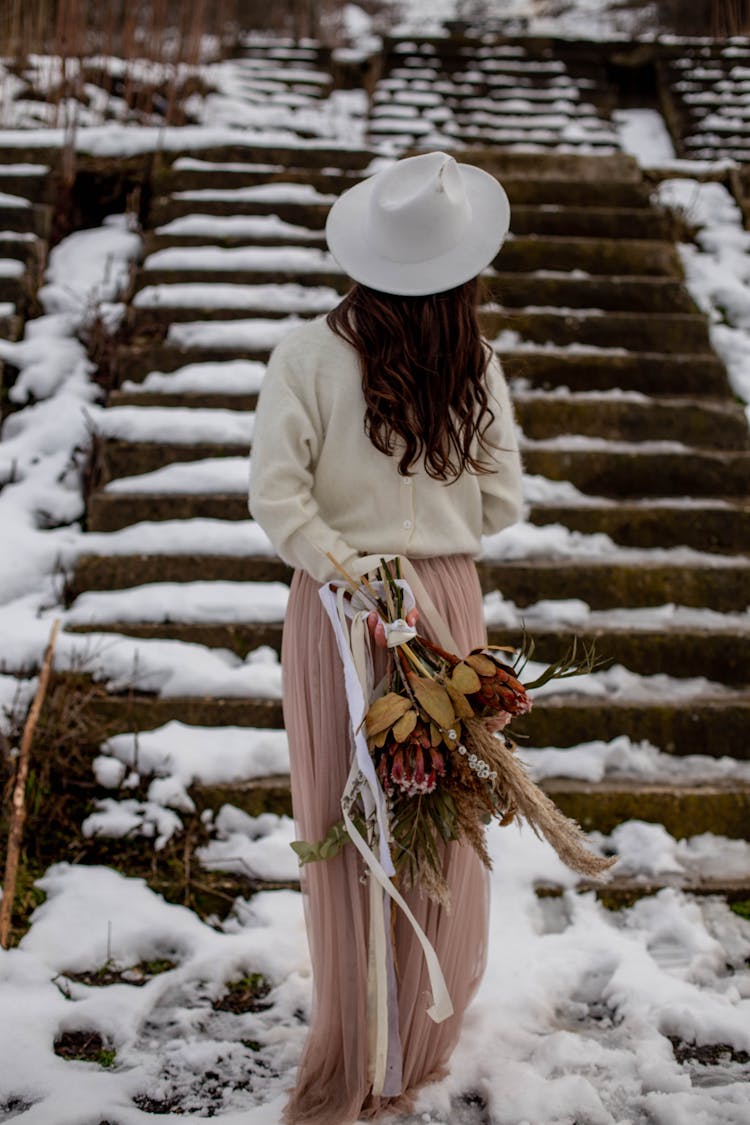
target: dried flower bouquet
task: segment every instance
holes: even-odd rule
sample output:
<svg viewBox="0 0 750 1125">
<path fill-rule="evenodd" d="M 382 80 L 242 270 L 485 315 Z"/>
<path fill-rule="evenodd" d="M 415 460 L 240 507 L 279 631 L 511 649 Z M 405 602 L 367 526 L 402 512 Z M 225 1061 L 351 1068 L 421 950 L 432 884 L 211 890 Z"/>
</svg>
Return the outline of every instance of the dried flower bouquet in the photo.
<svg viewBox="0 0 750 1125">
<path fill-rule="evenodd" d="M 520 652 L 495 645 L 473 650 L 463 658 L 448 652 L 413 630 L 404 629 L 404 595 L 398 559 L 392 569 L 384 560 L 372 578 L 353 579 L 333 560 L 347 582 L 349 594 L 376 611 L 388 628 L 401 629 L 390 649 L 386 692 L 371 702 L 364 720 L 368 745 L 387 803 L 391 854 L 397 873 L 439 902 L 449 905 L 449 892 L 443 874 L 441 841 L 460 841 L 473 846 L 487 867 L 491 866 L 483 829 L 494 818 L 503 826 L 522 816 L 538 837 L 546 837 L 566 865 L 590 877 L 598 877 L 616 862 L 616 857 L 600 857 L 585 847 L 585 834 L 577 822 L 566 816 L 532 780 L 517 757 L 508 724 L 532 709 L 529 692 L 552 680 L 589 673 L 600 663 L 592 647 L 581 647 L 574 641 L 569 651 L 532 682 L 522 683 L 519 677 L 533 653 L 533 641 L 526 636 Z M 341 821 L 316 845 L 297 840 L 293 845 L 301 863 L 333 857 L 350 838 Z M 375 826 L 360 814 L 359 823 L 371 838 Z M 510 664 L 503 656 L 515 654 Z"/>
</svg>

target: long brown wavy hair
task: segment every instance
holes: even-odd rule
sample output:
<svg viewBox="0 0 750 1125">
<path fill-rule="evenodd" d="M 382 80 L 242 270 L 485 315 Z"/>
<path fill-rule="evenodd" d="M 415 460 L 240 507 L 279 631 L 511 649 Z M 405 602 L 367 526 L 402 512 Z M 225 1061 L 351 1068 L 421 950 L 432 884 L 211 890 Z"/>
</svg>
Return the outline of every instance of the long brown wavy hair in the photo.
<svg viewBox="0 0 750 1125">
<path fill-rule="evenodd" d="M 494 419 L 484 377 L 493 350 L 481 336 L 477 313 L 480 294 L 478 277 L 456 288 L 420 297 L 395 296 L 356 283 L 343 299 L 326 317 L 331 329 L 355 348 L 361 359 L 363 392 L 366 404 L 365 431 L 377 450 L 392 456 L 400 437 L 406 446 L 399 461 L 399 472 L 404 476 L 423 457 L 426 473 L 436 480 L 451 481 L 466 470 L 478 473 L 492 472 L 492 466 L 472 453 L 474 438 L 486 453 L 493 444 L 484 435 Z"/>
</svg>

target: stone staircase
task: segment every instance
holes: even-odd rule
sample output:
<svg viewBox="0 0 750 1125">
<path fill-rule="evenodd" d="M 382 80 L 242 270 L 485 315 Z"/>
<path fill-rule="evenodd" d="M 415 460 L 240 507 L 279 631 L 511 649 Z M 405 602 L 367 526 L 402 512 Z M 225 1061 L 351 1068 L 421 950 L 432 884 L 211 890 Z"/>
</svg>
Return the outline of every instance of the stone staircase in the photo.
<svg viewBox="0 0 750 1125">
<path fill-rule="evenodd" d="M 374 89 L 369 134 L 373 141 L 389 140 L 399 146 L 448 147 L 482 144 L 542 151 L 617 151 L 619 141 L 600 106 L 606 99 L 606 75 L 600 61 L 590 60 L 573 75 L 561 53 L 544 39 L 487 42 L 480 37 L 453 36 L 447 38 L 421 39 L 415 43 L 397 39 L 384 43 L 383 72 Z"/>
<path fill-rule="evenodd" d="M 747 95 L 750 84 L 750 39 L 737 36 L 730 41 L 689 40 L 664 53 L 658 63 L 666 110 L 681 156 L 701 160 L 714 160 L 728 157 L 743 164 L 750 159 L 750 112 Z"/>
<path fill-rule="evenodd" d="M 49 170 L 46 163 L 12 160 L 0 164 L 0 340 L 16 341 L 21 334 L 24 320 L 35 311 L 34 296 L 40 280 L 41 269 L 46 257 L 52 214 L 46 177 Z M 0 416 L 4 416 L 7 393 L 14 377 L 10 364 L 3 370 L 3 358 L 0 350 Z"/>
<path fill-rule="evenodd" d="M 750 783 L 738 776 L 696 784 L 681 766 L 691 754 L 748 761 L 750 635 L 736 617 L 750 602 L 750 448 L 744 412 L 732 397 L 722 364 L 710 346 L 706 322 L 682 284 L 675 219 L 653 207 L 637 163 L 620 153 L 596 154 L 513 152 L 496 146 L 463 150 L 461 156 L 499 176 L 510 196 L 514 228 L 489 273 L 482 321 L 512 384 L 529 478 L 530 527 L 513 551 L 493 542 L 479 568 L 484 591 L 514 605 L 519 621 L 494 625 L 488 596 L 491 640 L 517 642 L 522 612 L 533 622 L 536 603 L 553 603 L 538 627 L 530 625 L 541 660 L 554 659 L 574 635 L 591 642 L 618 667 L 597 672 L 587 693 L 561 692 L 540 697 L 523 728 L 532 747 L 568 747 L 623 735 L 653 743 L 673 762 L 673 775 L 656 783 L 628 776 L 591 781 L 548 776 L 543 787 L 586 828 L 608 833 L 629 817 L 661 822 L 675 837 L 708 832 L 748 839 Z M 346 280 L 324 250 L 323 225 L 334 195 L 361 177 L 373 154 L 366 150 L 237 146 L 167 163 L 155 176 L 144 256 L 129 305 L 127 331 L 116 360 L 117 379 L 96 444 L 94 486 L 87 505 L 91 549 L 81 556 L 70 581 L 69 631 L 138 638 L 143 647 L 176 640 L 169 659 L 189 661 L 197 650 L 229 650 L 242 661 L 263 646 L 279 649 L 287 568 L 270 553 L 248 517 L 245 492 L 254 405 L 268 352 L 298 318 L 326 312 L 346 289 Z M 175 721 L 206 730 L 206 746 L 221 744 L 222 729 L 245 728 L 249 736 L 282 725 L 277 677 L 275 692 L 251 686 L 241 694 L 160 694 L 132 687 L 93 704 L 111 732 L 137 736 Z M 249 813 L 290 811 L 287 778 L 263 771 L 246 781 L 189 788 L 198 812 L 229 802 Z M 621 877 L 602 893 L 611 903 L 654 890 L 654 882 Z M 750 886 L 727 878 L 695 882 L 691 889 L 748 898 Z M 593 612 L 578 625 L 565 618 L 571 599 L 583 599 Z M 642 612 L 667 603 L 682 607 L 672 620 Z"/>
</svg>

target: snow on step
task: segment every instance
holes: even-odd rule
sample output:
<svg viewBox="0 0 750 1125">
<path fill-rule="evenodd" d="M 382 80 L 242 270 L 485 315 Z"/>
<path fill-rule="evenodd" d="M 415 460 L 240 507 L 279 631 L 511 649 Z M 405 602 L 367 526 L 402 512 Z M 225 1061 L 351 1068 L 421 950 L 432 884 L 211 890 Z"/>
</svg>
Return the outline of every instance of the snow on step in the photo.
<svg viewBox="0 0 750 1125">
<path fill-rule="evenodd" d="M 293 83 L 314 85 L 322 87 L 330 85 L 332 81 L 331 75 L 316 69 L 280 67 L 269 64 L 266 60 L 241 58 L 234 61 L 234 65 L 238 72 L 246 74 L 251 81 L 256 77 L 281 84 Z"/>
<path fill-rule="evenodd" d="M 87 592 L 80 595 L 64 615 L 65 623 L 74 625 L 131 622 L 231 623 L 239 621 L 257 623 L 282 622 L 287 606 L 290 587 L 280 582 L 260 582 L 196 581 L 183 583 L 158 582 L 120 590 Z"/>
<path fill-rule="evenodd" d="M 527 626 L 531 629 L 539 628 L 584 627 L 588 629 L 640 631 L 681 632 L 689 629 L 703 631 L 750 632 L 750 607 L 743 612 L 722 613 L 706 608 L 697 608 L 669 603 L 660 606 L 629 608 L 614 608 L 603 611 L 592 610 L 586 602 L 580 599 L 543 600 L 520 609 L 511 601 L 504 599 L 500 591 L 494 591 L 484 596 L 485 619 L 488 625 L 495 627 L 516 628 Z"/>
<path fill-rule="evenodd" d="M 76 553 L 71 552 L 65 561 L 72 562 L 77 555 L 86 554 L 97 556 L 143 554 L 175 556 L 180 555 L 217 555 L 237 557 L 259 555 L 269 557 L 275 556 L 275 551 L 265 533 L 255 521 L 226 521 L 215 519 L 195 518 L 183 520 L 144 521 L 113 532 L 90 532 L 79 538 Z"/>
<path fill-rule="evenodd" d="M 268 319 L 257 317 L 225 321 L 213 320 L 173 323 L 169 325 L 166 337 L 167 344 L 183 348 L 244 348 L 271 349 L 293 329 L 305 323 L 304 318 L 293 315 L 283 318 Z"/>
<path fill-rule="evenodd" d="M 143 264 L 143 270 L 193 271 L 198 270 L 223 271 L 256 270 L 261 271 L 280 271 L 306 273 L 323 271 L 341 273 L 341 269 L 328 252 L 314 248 L 258 247 L 241 247 L 190 246 L 164 248 L 147 256 Z"/>
<path fill-rule="evenodd" d="M 332 204 L 339 196 L 329 193 L 322 193 L 312 184 L 275 182 L 261 185 L 251 185 L 234 188 L 204 188 L 190 189 L 173 192 L 170 198 L 197 202 L 213 200 L 239 203 L 254 202 L 317 204 Z"/>
<path fill-rule="evenodd" d="M 705 677 L 694 677 L 676 678 L 663 673 L 644 675 L 633 672 L 621 665 L 612 665 L 602 670 L 568 679 L 560 679 L 551 681 L 533 693 L 535 699 L 554 697 L 575 696 L 633 703 L 662 703 L 667 700 L 671 703 L 679 699 L 695 701 L 701 698 L 724 698 L 728 699 L 744 696 L 731 688 Z M 529 682 L 541 674 L 547 666 L 535 661 L 529 661 L 525 667 L 524 678 Z"/>
<path fill-rule="evenodd" d="M 233 308 L 262 307 L 267 312 L 276 311 L 286 313 L 326 313 L 342 299 L 339 293 L 327 286 L 303 286 L 290 282 L 286 285 L 224 285 L 219 282 L 207 285 L 197 280 L 170 285 L 154 285 L 139 289 L 132 301 L 135 308 Z"/>
<path fill-rule="evenodd" d="M 219 494 L 247 492 L 249 483 L 249 459 L 245 457 L 227 457 L 223 458 L 210 458 L 188 462 L 174 462 L 148 473 L 118 478 L 108 482 L 104 489 L 106 493 L 151 494 L 173 493 L 178 494 Z"/>
<path fill-rule="evenodd" d="M 131 406 L 117 406 L 100 410 L 95 416 L 99 433 L 107 437 L 132 442 L 166 442 L 184 444 L 207 442 L 226 444 L 249 444 L 252 436 L 255 413 L 223 409 L 195 409 L 187 407 Z"/>
<path fill-rule="evenodd" d="M 267 365 L 258 361 L 237 359 L 228 361 L 191 363 L 170 372 L 150 372 L 141 383 L 130 380 L 123 381 L 121 389 L 125 391 L 159 393 L 192 393 L 205 392 L 235 394 L 258 393 Z"/>
<path fill-rule="evenodd" d="M 21 260 L 13 258 L 0 258 L 0 277 L 5 278 L 19 278 L 23 276 L 26 268 L 25 263 Z"/>
<path fill-rule="evenodd" d="M 0 165 L 0 182 L 3 177 L 25 175 L 42 175 L 50 172 L 49 165 L 37 163 L 20 162 L 12 163 L 13 162 Z"/>
<path fill-rule="evenodd" d="M 26 198 L 5 192 L 0 191 L 0 207 L 24 209 L 29 209 L 32 205 L 30 201 Z"/>
<path fill-rule="evenodd" d="M 193 784 L 219 785 L 287 774 L 289 769 L 287 737 L 285 730 L 227 726 L 214 728 L 189 726 L 176 719 L 159 728 L 114 736 L 102 745 L 102 755 L 95 760 L 94 767 L 100 784 L 119 785 L 124 775 L 124 767 L 137 770 L 143 775 L 173 776 L 186 788 Z M 113 770 L 113 761 L 121 768 Z"/>
<path fill-rule="evenodd" d="M 622 822 L 607 836 L 595 830 L 588 833 L 590 842 L 606 854 L 616 853 L 619 857 L 617 871 L 620 876 L 635 876 L 642 879 L 674 876 L 675 881 L 696 882 L 712 879 L 726 880 L 747 878 L 750 873 L 750 845 L 747 841 L 706 833 L 678 839 L 672 836 L 662 825 L 635 819 Z"/>
<path fill-rule="evenodd" d="M 750 562 L 750 558 L 744 555 L 715 554 L 681 546 L 665 548 L 622 547 L 604 533 L 586 533 L 572 530 L 562 524 L 550 524 L 538 525 L 521 521 L 493 536 L 483 537 L 483 557 L 495 561 L 529 559 L 548 560 L 558 558 L 580 558 L 594 565 L 600 563 L 634 565 L 661 564 L 677 566 L 699 566 L 716 568 L 733 567 Z"/>
<path fill-rule="evenodd" d="M 535 749 L 519 746 L 516 753 L 528 768 L 533 780 L 540 781 L 546 778 L 568 778 L 590 782 L 608 780 L 635 779 L 644 783 L 689 786 L 704 784 L 720 784 L 727 781 L 750 782 L 750 762 L 744 762 L 730 756 L 712 757 L 705 755 L 678 756 L 664 752 L 647 742 L 634 743 L 624 735 L 607 742 L 597 740 L 562 749 L 552 747 Z M 746 844 L 750 859 L 750 844 Z"/>
<path fill-rule="evenodd" d="M 278 164 L 234 161 L 226 162 L 206 160 L 191 156 L 178 156 L 171 165 L 171 169 L 175 171 L 196 171 L 241 172 L 267 174 L 272 175 L 284 170 L 283 165 Z"/>
<path fill-rule="evenodd" d="M 545 439 L 529 439 L 521 433 L 519 443 L 522 448 L 530 450 L 559 450 L 562 455 L 569 451 L 584 451 L 614 453 L 625 453 L 634 455 L 647 454 L 678 453 L 689 455 L 693 452 L 692 447 L 682 442 L 670 440 L 655 440 L 633 441 L 615 440 L 582 434 L 568 433 Z"/>
<path fill-rule="evenodd" d="M 243 660 L 228 650 L 211 648 L 186 642 L 160 639 L 135 639 L 105 632 L 84 634 L 62 633 L 58 642 L 55 663 L 57 671 L 73 670 L 91 674 L 112 692 L 131 690 L 156 694 L 162 697 L 192 697 L 281 699 L 281 668 L 277 655 L 272 649 L 264 647 L 253 651 Z"/>
<path fill-rule="evenodd" d="M 178 640 L 133 638 L 106 631 L 80 633 L 60 631 L 55 651 L 54 666 L 58 672 L 73 671 L 91 675 L 114 693 L 131 690 L 169 697 L 180 696 L 277 700 L 281 698 L 281 669 L 277 653 L 266 645 L 253 650 L 243 659 L 227 649 L 213 648 Z M 36 616 L 33 607 L 20 603 L 13 611 L 5 613 L 0 623 L 0 644 L 5 666 L 10 669 L 27 669 L 36 665 L 49 635 L 50 619 Z"/>
<path fill-rule="evenodd" d="M 288 239 L 313 240 L 320 240 L 323 232 L 284 221 L 276 215 L 238 215 L 220 216 L 208 214 L 192 214 L 174 219 L 154 229 L 157 235 L 186 236 L 205 236 L 217 238 L 237 237 L 254 238 L 283 237 Z"/>
<path fill-rule="evenodd" d="M 195 850 L 196 856 L 204 868 L 225 871 L 270 881 L 296 881 L 299 877 L 298 860 L 290 845 L 297 837 L 294 822 L 291 818 L 267 813 L 254 817 L 230 805 L 224 805 L 212 823 L 218 838 Z"/>
</svg>

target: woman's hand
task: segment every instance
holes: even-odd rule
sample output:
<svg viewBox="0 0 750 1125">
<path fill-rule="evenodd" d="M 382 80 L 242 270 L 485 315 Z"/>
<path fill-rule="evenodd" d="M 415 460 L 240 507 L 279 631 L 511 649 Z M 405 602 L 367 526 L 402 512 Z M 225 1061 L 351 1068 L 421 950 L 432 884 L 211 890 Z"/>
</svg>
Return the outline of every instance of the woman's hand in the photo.
<svg viewBox="0 0 750 1125">
<path fill-rule="evenodd" d="M 376 611 L 372 611 L 367 618 L 367 623 L 369 631 L 377 646 L 384 648 L 387 646 L 384 623 Z M 415 626 L 419 616 L 418 610 L 414 607 L 406 616 L 405 620 L 408 625 Z"/>
</svg>

